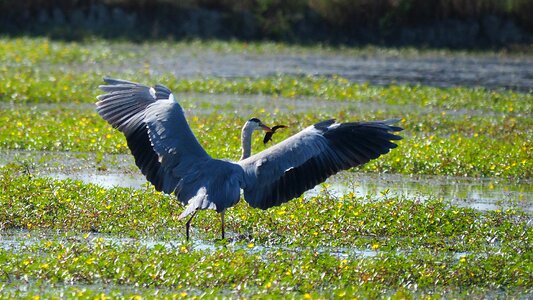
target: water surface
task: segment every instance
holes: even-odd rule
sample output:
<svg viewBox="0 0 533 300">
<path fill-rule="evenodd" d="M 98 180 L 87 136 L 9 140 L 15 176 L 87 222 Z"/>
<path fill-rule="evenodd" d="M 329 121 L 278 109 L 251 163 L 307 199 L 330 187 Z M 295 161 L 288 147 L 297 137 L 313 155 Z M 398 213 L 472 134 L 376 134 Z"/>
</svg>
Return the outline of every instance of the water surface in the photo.
<svg viewBox="0 0 533 300">
<path fill-rule="evenodd" d="M 326 181 L 327 185 L 319 185 L 313 189 L 306 192 L 303 197 L 310 199 L 318 194 L 326 192 L 338 197 L 350 193 L 363 198 L 368 197 L 372 200 L 378 200 L 386 196 L 394 196 L 417 201 L 424 201 L 431 198 L 442 199 L 457 205 L 482 210 L 493 210 L 511 208 L 517 208 L 533 214 L 533 183 L 527 180 L 517 181 L 495 178 L 475 178 L 393 174 L 379 174 L 345 171 L 331 177 Z M 116 187 L 141 188 L 148 183 L 135 165 L 131 155 L 108 155 L 101 158 L 98 164 L 94 153 L 53 152 L 33 151 L 0 151 L 0 167 L 10 162 L 18 162 L 27 166 L 27 172 L 43 177 L 50 177 L 56 179 L 71 179 L 99 185 L 108 188 Z"/>
<path fill-rule="evenodd" d="M 441 199 L 463 207 L 468 207 L 484 211 L 511 208 L 518 208 L 533 214 L 533 189 L 531 183 L 525 182 L 512 182 L 491 178 L 482 179 L 476 178 L 466 178 L 435 176 L 419 176 L 359 173 L 353 172 L 342 172 L 328 179 L 325 184 L 319 185 L 303 194 L 305 198 L 309 199 L 321 193 L 329 193 L 337 197 L 352 193 L 361 198 L 369 197 L 372 201 L 379 200 L 385 197 L 395 196 L 405 199 L 420 201 L 431 199 Z M 110 173 L 96 174 L 92 172 L 74 172 L 69 174 L 55 173 L 41 174 L 57 179 L 64 179 L 68 178 L 99 185 L 108 188 L 116 186 L 135 188 L 140 188 L 146 184 L 145 178 L 140 174 L 132 174 Z"/>
</svg>

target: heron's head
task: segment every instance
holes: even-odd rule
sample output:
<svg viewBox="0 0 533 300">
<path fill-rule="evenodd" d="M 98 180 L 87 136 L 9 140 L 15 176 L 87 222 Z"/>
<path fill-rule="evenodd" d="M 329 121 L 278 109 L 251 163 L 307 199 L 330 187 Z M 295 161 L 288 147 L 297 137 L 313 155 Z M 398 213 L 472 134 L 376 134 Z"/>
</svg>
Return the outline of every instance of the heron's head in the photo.
<svg viewBox="0 0 533 300">
<path fill-rule="evenodd" d="M 246 122 L 244 126 L 244 128 L 249 128 L 255 131 L 256 130 L 263 130 L 269 132 L 273 131 L 272 130 L 271 128 L 265 125 L 257 118 L 252 118 Z"/>
</svg>

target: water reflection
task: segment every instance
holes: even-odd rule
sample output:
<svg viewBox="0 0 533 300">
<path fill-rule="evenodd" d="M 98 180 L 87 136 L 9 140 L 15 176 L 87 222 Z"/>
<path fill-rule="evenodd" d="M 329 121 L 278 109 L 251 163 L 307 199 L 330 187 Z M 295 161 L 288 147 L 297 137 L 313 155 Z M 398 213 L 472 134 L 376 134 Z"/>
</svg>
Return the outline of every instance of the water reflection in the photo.
<svg viewBox="0 0 533 300">
<path fill-rule="evenodd" d="M 430 199 L 443 199 L 456 205 L 473 208 L 479 210 L 492 210 L 510 208 L 520 208 L 528 212 L 533 212 L 533 187 L 530 182 L 513 182 L 500 179 L 490 178 L 483 179 L 479 178 L 466 178 L 435 176 L 413 176 L 397 174 L 366 174 L 346 172 L 328 179 L 328 185 L 318 186 L 307 192 L 305 196 L 310 198 L 320 193 L 327 192 L 337 196 L 345 195 L 350 192 L 359 197 L 371 196 L 373 201 L 392 196 L 413 200 L 424 201 Z"/>
<path fill-rule="evenodd" d="M 531 184 L 527 182 L 510 182 L 499 179 L 462 178 L 431 176 L 417 176 L 382 174 L 372 174 L 344 172 L 328 179 L 327 184 L 318 186 L 304 194 L 304 198 L 309 198 L 325 192 L 338 197 L 351 193 L 359 197 L 369 197 L 373 200 L 380 200 L 386 197 L 395 196 L 409 200 L 423 201 L 434 198 L 450 201 L 456 205 L 473 208 L 481 211 L 511 208 L 519 208 L 529 212 L 533 212 L 533 189 Z M 110 188 L 115 186 L 133 188 L 139 188 L 146 184 L 146 179 L 141 175 L 110 173 L 73 172 L 69 174 L 59 173 L 44 174 L 58 180 L 69 178 Z"/>
<path fill-rule="evenodd" d="M 94 233 L 81 235 L 74 233 L 66 233 L 42 230 L 32 231 L 21 229 L 14 229 L 12 230 L 0 231 L 0 249 L 11 251 L 21 251 L 26 247 L 30 247 L 45 242 L 53 240 L 63 243 L 78 242 L 92 244 L 97 242 L 102 242 L 118 246 L 124 246 L 133 245 L 137 247 L 144 247 L 151 249 L 162 247 L 171 250 L 181 250 L 181 247 L 186 245 L 196 251 L 203 251 L 212 252 L 228 248 L 236 250 L 243 250 L 252 254 L 260 254 L 275 251 L 285 251 L 294 252 L 315 251 L 318 253 L 328 254 L 341 259 L 352 257 L 375 257 L 380 251 L 367 249 L 323 247 L 310 249 L 295 247 L 287 247 L 282 245 L 267 246 L 255 245 L 251 247 L 241 241 L 232 241 L 228 244 L 218 244 L 213 241 L 206 241 L 199 239 L 194 239 L 191 245 L 186 243 L 184 239 L 178 239 L 174 240 L 151 238 L 142 238 L 138 239 L 125 237 L 119 237 L 108 234 Z"/>
<path fill-rule="evenodd" d="M 310 198 L 320 193 L 326 192 L 339 197 L 351 192 L 358 197 L 366 198 L 373 201 L 392 196 L 418 201 L 425 201 L 432 198 L 443 199 L 457 205 L 484 211 L 511 208 L 518 208 L 533 214 L 533 184 L 529 181 L 513 181 L 496 178 L 472 178 L 391 174 L 377 174 L 350 172 L 343 172 L 328 179 L 327 184 L 318 186 L 304 194 L 304 198 Z M 0 151 L 0 165 L 13 161 L 29 162 L 30 172 L 39 176 L 47 176 L 56 179 L 72 179 L 95 184 L 108 188 L 115 187 L 141 188 L 146 184 L 146 180 L 134 165 L 131 155 L 115 155 L 105 156 L 101 162 L 97 163 L 93 153 L 14 151 Z M 99 165 L 109 166 L 115 173 L 104 170 L 99 170 Z"/>
<path fill-rule="evenodd" d="M 90 183 L 98 185 L 107 188 L 119 187 L 134 188 L 141 188 L 147 181 L 143 176 L 139 175 L 122 174 L 112 173 L 101 174 L 91 173 L 78 172 L 69 174 L 61 173 L 53 173 L 43 174 L 45 176 L 60 180 L 68 179 L 84 181 L 82 182 L 86 183 Z"/>
</svg>

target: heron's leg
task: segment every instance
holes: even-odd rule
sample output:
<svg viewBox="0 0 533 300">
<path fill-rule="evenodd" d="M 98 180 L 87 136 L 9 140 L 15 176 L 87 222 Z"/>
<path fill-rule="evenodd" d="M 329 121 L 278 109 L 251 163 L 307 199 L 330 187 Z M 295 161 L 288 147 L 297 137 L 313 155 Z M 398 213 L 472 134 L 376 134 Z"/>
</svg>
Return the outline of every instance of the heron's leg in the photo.
<svg viewBox="0 0 533 300">
<path fill-rule="evenodd" d="M 186 223 L 186 240 L 189 241 L 189 236 L 190 224 L 193 218 L 196 214 L 198 211 L 199 210 L 195 210 L 192 214 L 188 221 Z"/>
<path fill-rule="evenodd" d="M 221 229 L 222 239 L 226 238 L 225 237 L 225 233 L 224 226 L 225 228 L 224 215 L 225 211 L 223 211 L 219 214 L 221 215 Z"/>
</svg>

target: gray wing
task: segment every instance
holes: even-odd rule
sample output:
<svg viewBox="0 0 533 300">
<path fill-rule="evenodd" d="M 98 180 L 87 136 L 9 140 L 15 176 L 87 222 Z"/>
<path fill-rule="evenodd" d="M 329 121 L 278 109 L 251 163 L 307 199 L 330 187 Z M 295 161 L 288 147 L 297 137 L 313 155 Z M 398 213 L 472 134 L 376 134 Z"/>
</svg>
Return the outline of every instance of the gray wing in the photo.
<svg viewBox="0 0 533 300">
<path fill-rule="evenodd" d="M 401 137 L 390 133 L 403 130 L 401 127 L 390 126 L 398 120 L 371 122 L 337 123 L 333 120 L 328 120 L 309 127 L 280 143 L 266 150 L 239 162 L 245 173 L 243 188 L 245 200 L 253 207 L 264 209 L 281 204 L 299 196 L 307 190 L 326 180 L 330 176 L 342 170 L 361 165 L 386 153 L 398 146 L 390 141 L 402 139 Z"/>
<path fill-rule="evenodd" d="M 182 177 L 179 171 L 174 170 L 180 166 L 192 164 L 191 162 L 200 158 L 210 159 L 209 155 L 204 150 L 193 135 L 185 118 L 182 110 L 178 103 L 173 101 L 174 97 L 168 88 L 158 85 L 153 88 L 127 81 L 108 78 L 104 78 L 107 85 L 99 86 L 106 94 L 98 96 L 97 111 L 106 121 L 125 134 L 129 148 L 134 156 L 136 165 L 157 190 L 171 193 L 175 191 Z"/>
<path fill-rule="evenodd" d="M 157 154 L 165 176 L 163 190 L 168 193 L 174 192 L 181 203 L 188 204 L 186 209 L 180 214 L 179 219 L 185 217 L 197 209 L 216 209 L 219 213 L 239 200 L 239 180 L 242 170 L 236 165 L 232 163 L 213 159 L 206 153 L 197 140 L 189 127 L 182 110 L 178 103 L 172 100 L 161 100 L 149 105 L 146 109 L 144 121 L 148 130 L 148 134 L 152 147 Z"/>
</svg>

